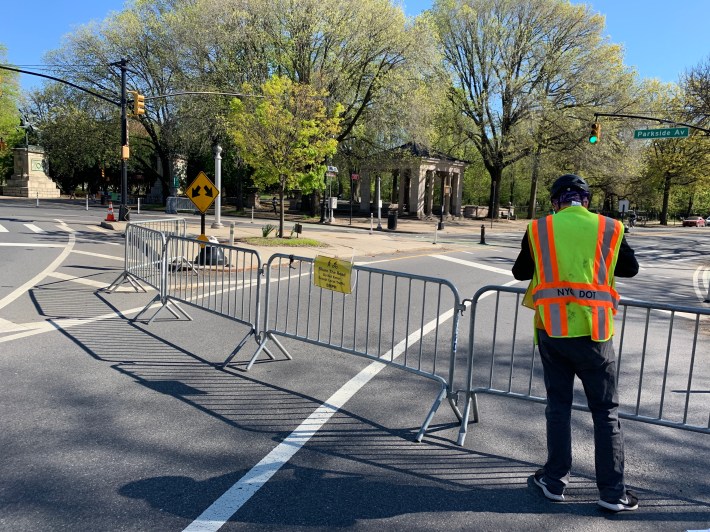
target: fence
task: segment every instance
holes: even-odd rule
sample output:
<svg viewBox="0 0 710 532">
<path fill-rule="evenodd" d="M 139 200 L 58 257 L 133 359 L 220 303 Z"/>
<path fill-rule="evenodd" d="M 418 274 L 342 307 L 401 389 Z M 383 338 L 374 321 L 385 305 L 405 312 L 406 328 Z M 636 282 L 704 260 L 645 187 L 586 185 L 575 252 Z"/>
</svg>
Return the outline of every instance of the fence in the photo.
<svg viewBox="0 0 710 532">
<path fill-rule="evenodd" d="M 177 318 L 192 319 L 177 303 L 184 303 L 247 325 L 250 329 L 222 364 L 227 367 L 251 336 L 259 344 L 244 369 L 249 370 L 262 353 L 274 359 L 267 346 L 272 343 L 289 359 L 293 358 L 277 337 L 286 337 L 362 357 L 433 380 L 440 389 L 416 437 L 420 441 L 445 397 L 460 422 L 458 441 L 463 446 L 469 420 L 479 421 L 478 393 L 546 403 L 541 367 L 532 342 L 532 311 L 520 305 L 524 290 L 516 287 L 483 286 L 472 299 L 468 352 L 457 355 L 459 317 L 465 308 L 454 285 L 445 279 L 352 265 L 352 291 L 348 294 L 321 288 L 313 284 L 315 259 L 282 254 L 272 255 L 264 267 L 257 251 L 184 237 L 185 222 L 170 218 L 126 226 L 125 272 L 107 290 L 112 291 L 125 279 L 138 288 L 143 283 L 158 290 L 158 294 L 133 320 L 137 319 L 158 301 L 160 305 L 149 323 L 166 307 Z M 710 434 L 707 395 L 710 391 L 710 350 L 700 348 L 710 340 L 710 310 L 622 299 L 617 316 L 616 333 L 621 418 Z M 573 408 L 587 410 L 582 389 L 576 388 Z M 466 394 L 464 413 L 456 407 L 461 393 Z"/>
<path fill-rule="evenodd" d="M 314 259 L 275 253 L 268 261 L 266 268 L 266 289 L 263 332 L 259 347 L 246 366 L 249 370 L 270 341 L 289 358 L 293 358 L 276 337 L 285 337 L 363 357 L 434 380 L 440 385 L 440 390 L 417 436 L 419 442 L 445 396 L 460 421 L 462 417 L 454 402 L 453 384 L 456 375 L 465 376 L 465 360 L 461 358 L 457 374 L 456 348 L 459 316 L 463 308 L 456 288 L 446 280 L 354 265 L 352 269 L 353 286 L 350 295 L 321 288 L 313 284 Z"/>
<path fill-rule="evenodd" d="M 709 309 L 652 303 L 642 301 L 621 299 L 615 325 L 615 339 L 619 385 L 619 417 L 653 424 L 710 434 L 710 417 L 708 398 L 710 391 L 710 350 L 706 349 L 710 338 Z M 541 363 L 535 353 L 532 337 L 533 315 L 531 310 L 521 306 L 524 289 L 511 287 L 487 286 L 477 291 L 472 300 L 468 355 L 466 402 L 458 443 L 463 446 L 470 415 L 475 423 L 479 418 L 477 394 L 489 394 L 542 403 L 546 402 Z M 576 387 L 573 408 L 588 411 L 582 390 Z"/>
<path fill-rule="evenodd" d="M 156 219 L 126 224 L 124 252 L 124 271 L 106 289 L 110 294 L 126 281 L 136 290 L 146 292 L 145 288 L 140 284 L 143 283 L 160 291 L 162 286 L 161 282 L 165 276 L 162 270 L 164 265 L 163 256 L 167 237 L 171 235 L 179 235 L 184 236 L 186 232 L 186 220 L 176 218 Z"/>
<path fill-rule="evenodd" d="M 180 211 L 190 212 L 194 215 L 197 211 L 195 206 L 189 198 L 185 197 L 177 197 L 171 196 L 166 198 L 166 205 L 165 212 L 168 214 L 176 214 Z"/>
<path fill-rule="evenodd" d="M 167 239 L 164 257 L 165 267 L 165 282 L 163 286 L 161 301 L 162 305 L 148 322 L 152 322 L 164 307 L 171 311 L 171 306 L 176 306 L 185 317 L 192 319 L 176 302 L 181 302 L 208 311 L 249 326 L 249 330 L 228 358 L 229 361 L 240 349 L 251 335 L 257 337 L 259 333 L 258 326 L 259 320 L 261 260 L 257 252 L 214 242 L 206 242 L 181 236 L 171 235 Z M 134 318 L 138 319 L 152 302 Z"/>
</svg>

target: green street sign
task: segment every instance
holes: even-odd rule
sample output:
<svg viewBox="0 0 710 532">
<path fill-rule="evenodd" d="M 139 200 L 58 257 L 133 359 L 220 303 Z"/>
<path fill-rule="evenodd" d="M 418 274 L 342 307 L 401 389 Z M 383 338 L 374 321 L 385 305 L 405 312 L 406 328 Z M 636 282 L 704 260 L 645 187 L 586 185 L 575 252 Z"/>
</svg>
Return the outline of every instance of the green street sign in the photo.
<svg viewBox="0 0 710 532">
<path fill-rule="evenodd" d="M 689 136 L 689 127 L 676 127 L 674 128 L 646 129 L 634 130 L 634 139 L 651 139 L 674 138 L 685 138 Z"/>
</svg>

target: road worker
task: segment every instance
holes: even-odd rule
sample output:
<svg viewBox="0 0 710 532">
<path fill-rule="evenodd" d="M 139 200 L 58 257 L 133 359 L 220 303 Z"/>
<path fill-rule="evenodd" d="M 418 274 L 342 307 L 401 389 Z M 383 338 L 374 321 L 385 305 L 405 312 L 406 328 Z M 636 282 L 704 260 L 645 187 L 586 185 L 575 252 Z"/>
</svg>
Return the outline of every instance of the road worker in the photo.
<svg viewBox="0 0 710 532">
<path fill-rule="evenodd" d="M 578 376 L 583 385 L 594 424 L 596 482 L 600 497 L 597 504 L 606 510 L 617 512 L 638 509 L 638 498 L 626 488 L 624 480 L 624 441 L 618 417 L 617 366 L 613 342 L 613 320 L 619 300 L 614 277 L 634 277 L 638 271 L 638 261 L 625 239 L 622 222 L 588 211 L 591 195 L 587 182 L 575 174 L 564 174 L 554 182 L 550 191 L 554 214 L 533 221 L 529 224 L 512 271 L 515 279 L 531 281 L 524 303 L 535 309 L 535 335 L 542 362 L 546 392 L 547 462 L 531 478 L 549 500 L 563 502 L 572 464 L 571 417 L 574 376 Z"/>
</svg>

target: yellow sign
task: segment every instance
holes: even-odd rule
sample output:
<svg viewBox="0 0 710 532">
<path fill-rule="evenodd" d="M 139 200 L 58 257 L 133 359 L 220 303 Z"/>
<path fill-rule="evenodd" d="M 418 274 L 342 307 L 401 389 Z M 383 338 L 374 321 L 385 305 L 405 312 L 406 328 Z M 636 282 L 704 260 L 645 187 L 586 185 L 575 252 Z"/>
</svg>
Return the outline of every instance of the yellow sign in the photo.
<svg viewBox="0 0 710 532">
<path fill-rule="evenodd" d="M 347 261 L 332 258 L 323 256 L 316 256 L 314 263 L 314 285 L 324 289 L 340 292 L 346 294 L 351 294 L 351 279 L 352 263 Z"/>
<path fill-rule="evenodd" d="M 205 213 L 219 194 L 219 191 L 205 173 L 200 171 L 197 176 L 187 189 L 187 193 L 188 197 L 201 213 Z"/>
</svg>

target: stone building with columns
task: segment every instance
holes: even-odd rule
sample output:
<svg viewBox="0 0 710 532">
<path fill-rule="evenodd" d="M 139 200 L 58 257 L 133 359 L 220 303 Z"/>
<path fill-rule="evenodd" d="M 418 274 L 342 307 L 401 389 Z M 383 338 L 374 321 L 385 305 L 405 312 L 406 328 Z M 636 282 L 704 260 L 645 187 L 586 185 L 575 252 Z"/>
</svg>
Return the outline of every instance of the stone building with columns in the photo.
<svg viewBox="0 0 710 532">
<path fill-rule="evenodd" d="M 389 203 L 393 209 L 395 203 L 398 215 L 408 215 L 423 219 L 434 216 L 440 216 L 443 202 L 443 216 L 447 219 L 462 217 L 462 203 L 463 175 L 468 163 L 438 152 L 432 151 L 416 143 L 408 143 L 387 152 L 387 157 L 378 157 L 363 163 L 359 176 L 360 212 L 371 213 L 370 205 L 377 207 L 377 185 L 373 195 L 371 183 L 379 177 L 381 181 L 391 179 L 390 195 L 381 198 L 383 205 Z"/>
</svg>

